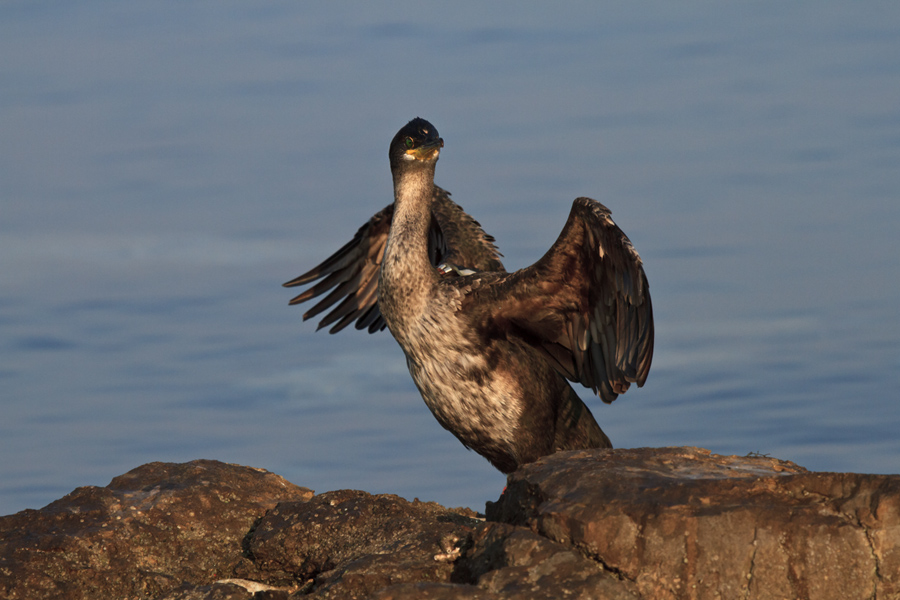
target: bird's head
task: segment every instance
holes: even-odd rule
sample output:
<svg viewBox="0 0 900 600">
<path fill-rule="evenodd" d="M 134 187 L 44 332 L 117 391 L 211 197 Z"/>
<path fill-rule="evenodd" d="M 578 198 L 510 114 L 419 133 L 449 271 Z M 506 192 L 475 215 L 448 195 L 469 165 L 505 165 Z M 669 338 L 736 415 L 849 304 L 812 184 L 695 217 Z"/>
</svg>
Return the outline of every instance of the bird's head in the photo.
<svg viewBox="0 0 900 600">
<path fill-rule="evenodd" d="M 434 126 L 426 120 L 417 117 L 400 129 L 391 142 L 389 152 L 390 160 L 392 169 L 405 166 L 422 165 L 433 165 L 438 159 L 443 142 Z"/>
</svg>

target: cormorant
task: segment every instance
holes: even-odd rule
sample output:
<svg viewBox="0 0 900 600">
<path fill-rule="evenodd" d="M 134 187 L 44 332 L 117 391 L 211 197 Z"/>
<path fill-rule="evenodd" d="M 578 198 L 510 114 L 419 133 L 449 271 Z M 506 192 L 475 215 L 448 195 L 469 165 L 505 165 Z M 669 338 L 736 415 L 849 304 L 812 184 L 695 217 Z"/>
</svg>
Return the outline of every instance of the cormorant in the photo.
<svg viewBox="0 0 900 600">
<path fill-rule="evenodd" d="M 506 273 L 492 238 L 434 182 L 435 168 L 443 142 L 434 126 L 418 117 L 402 128 L 391 141 L 389 152 L 395 201 L 372 217 L 344 247 L 310 271 L 284 284 L 285 288 L 322 280 L 291 300 L 293 305 L 331 291 L 304 315 L 304 321 L 340 303 L 320 321 L 319 328 L 331 325 L 334 334 L 356 320 L 356 328 L 379 332 L 387 326 L 404 351 L 412 378 L 438 422 L 504 473 L 559 450 L 613 447 L 567 379 L 589 387 L 607 404 L 635 383 L 642 387 L 650 367 L 655 337 L 648 283 L 637 252 L 602 204 L 587 198 L 577 198 L 559 238 L 539 261 L 517 272 Z"/>
</svg>

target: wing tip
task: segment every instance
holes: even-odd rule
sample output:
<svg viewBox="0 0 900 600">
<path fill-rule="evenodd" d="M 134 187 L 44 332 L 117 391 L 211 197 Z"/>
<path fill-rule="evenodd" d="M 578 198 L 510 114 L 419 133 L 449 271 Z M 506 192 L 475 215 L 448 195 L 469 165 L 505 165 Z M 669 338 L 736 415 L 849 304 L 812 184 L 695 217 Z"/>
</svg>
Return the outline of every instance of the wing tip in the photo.
<svg viewBox="0 0 900 600">
<path fill-rule="evenodd" d="M 286 288 L 294 287 L 302 285 L 308 283 L 313 280 L 320 276 L 317 270 L 310 271 L 299 276 L 280 285 Z"/>
</svg>

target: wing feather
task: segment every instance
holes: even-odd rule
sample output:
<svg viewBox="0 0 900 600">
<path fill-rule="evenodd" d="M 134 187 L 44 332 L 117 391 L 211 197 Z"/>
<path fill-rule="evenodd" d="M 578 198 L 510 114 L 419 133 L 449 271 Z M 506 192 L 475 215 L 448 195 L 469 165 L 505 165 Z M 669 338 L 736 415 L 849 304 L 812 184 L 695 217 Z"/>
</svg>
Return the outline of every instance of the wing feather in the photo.
<svg viewBox="0 0 900 600">
<path fill-rule="evenodd" d="M 485 284 L 472 290 L 461 309 L 471 311 L 483 330 L 493 335 L 518 335 L 543 353 L 561 374 L 590 388 L 606 402 L 611 402 L 633 383 L 643 386 L 652 360 L 654 333 L 651 299 L 641 259 L 627 237 L 612 220 L 610 211 L 600 203 L 587 198 L 578 198 L 574 202 L 566 225 L 551 249 L 534 265 L 508 275 L 485 279 Z"/>
<path fill-rule="evenodd" d="M 328 332 L 337 333 L 355 321 L 356 329 L 366 329 L 371 333 L 385 329 L 386 325 L 378 307 L 378 283 L 379 271 L 393 216 L 393 203 L 377 213 L 357 231 L 353 238 L 327 259 L 307 272 L 284 284 L 287 288 L 318 282 L 292 299 L 289 304 L 299 304 L 328 293 L 303 315 L 306 321 L 330 310 L 319 322 L 318 329 L 334 324 Z M 477 271 L 504 271 L 493 237 L 484 232 L 480 225 L 450 198 L 449 192 L 435 186 L 431 225 L 429 235 L 429 255 L 434 266 L 445 262 Z"/>
</svg>

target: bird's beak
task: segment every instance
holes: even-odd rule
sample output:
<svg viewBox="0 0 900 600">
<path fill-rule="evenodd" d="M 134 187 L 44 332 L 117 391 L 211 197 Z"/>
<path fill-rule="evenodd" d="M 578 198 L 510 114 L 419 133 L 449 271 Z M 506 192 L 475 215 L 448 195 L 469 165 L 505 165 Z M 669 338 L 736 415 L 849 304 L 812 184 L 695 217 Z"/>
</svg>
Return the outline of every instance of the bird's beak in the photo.
<svg viewBox="0 0 900 600">
<path fill-rule="evenodd" d="M 436 159 L 440 152 L 440 150 L 444 144 L 442 137 L 435 140 L 427 142 L 416 148 L 406 150 L 407 154 L 418 160 L 429 160 Z"/>
</svg>

